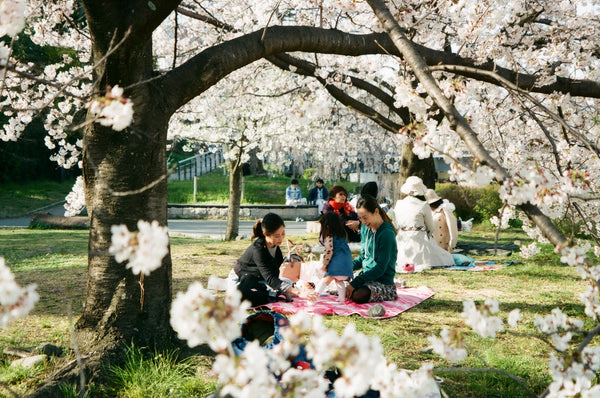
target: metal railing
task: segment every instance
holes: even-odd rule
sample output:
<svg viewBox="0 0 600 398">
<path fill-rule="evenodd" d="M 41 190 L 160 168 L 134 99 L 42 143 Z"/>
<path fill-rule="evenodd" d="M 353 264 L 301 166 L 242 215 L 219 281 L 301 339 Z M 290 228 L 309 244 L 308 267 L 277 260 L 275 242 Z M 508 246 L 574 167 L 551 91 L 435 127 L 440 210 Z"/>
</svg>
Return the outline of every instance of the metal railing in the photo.
<svg viewBox="0 0 600 398">
<path fill-rule="evenodd" d="M 224 160 L 221 148 L 216 150 L 205 152 L 183 160 L 179 161 L 175 170 L 169 177 L 169 180 L 174 180 L 179 181 L 190 180 L 197 176 L 201 176 L 210 172 L 219 166 Z"/>
</svg>

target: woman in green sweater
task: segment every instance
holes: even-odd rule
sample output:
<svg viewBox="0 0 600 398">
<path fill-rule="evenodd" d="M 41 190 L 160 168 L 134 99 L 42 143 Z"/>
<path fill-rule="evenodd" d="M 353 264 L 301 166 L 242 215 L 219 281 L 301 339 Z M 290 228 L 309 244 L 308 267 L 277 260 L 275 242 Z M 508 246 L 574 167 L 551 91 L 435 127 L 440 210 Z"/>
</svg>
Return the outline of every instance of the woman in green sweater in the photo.
<svg viewBox="0 0 600 398">
<path fill-rule="evenodd" d="M 346 291 L 346 297 L 357 303 L 378 302 L 382 301 L 395 300 L 397 296 L 394 280 L 396 259 L 397 258 L 396 231 L 385 211 L 381 209 L 376 199 L 369 195 L 364 195 L 357 204 L 357 213 L 362 224 L 361 231 L 361 253 L 353 262 L 353 270 L 362 269 L 360 273 L 351 281 Z"/>
</svg>

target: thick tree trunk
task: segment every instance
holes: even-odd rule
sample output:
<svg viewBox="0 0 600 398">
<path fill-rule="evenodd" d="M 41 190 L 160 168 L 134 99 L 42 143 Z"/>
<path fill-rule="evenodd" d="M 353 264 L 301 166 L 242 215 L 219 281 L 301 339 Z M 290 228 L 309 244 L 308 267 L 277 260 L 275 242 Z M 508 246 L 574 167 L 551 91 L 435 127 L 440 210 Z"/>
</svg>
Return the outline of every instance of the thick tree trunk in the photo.
<svg viewBox="0 0 600 398">
<path fill-rule="evenodd" d="M 400 183 L 403 184 L 406 179 L 411 176 L 416 176 L 420 177 L 428 188 L 435 189 L 435 179 L 436 177 L 435 164 L 432 156 L 425 159 L 421 159 L 413 153 L 413 144 L 405 144 L 402 148 L 401 173 Z"/>
<path fill-rule="evenodd" d="M 258 158 L 257 154 L 258 150 L 258 148 L 256 148 L 251 150 L 249 154 L 250 158 L 248 162 L 249 166 L 249 174 L 252 175 L 266 175 L 266 170 L 264 169 L 264 165 L 262 160 Z"/>
<path fill-rule="evenodd" d="M 241 199 L 242 168 L 239 160 L 230 162 L 229 196 L 227 224 L 225 240 L 232 240 L 238 237 L 239 229 L 239 218 Z"/>
</svg>

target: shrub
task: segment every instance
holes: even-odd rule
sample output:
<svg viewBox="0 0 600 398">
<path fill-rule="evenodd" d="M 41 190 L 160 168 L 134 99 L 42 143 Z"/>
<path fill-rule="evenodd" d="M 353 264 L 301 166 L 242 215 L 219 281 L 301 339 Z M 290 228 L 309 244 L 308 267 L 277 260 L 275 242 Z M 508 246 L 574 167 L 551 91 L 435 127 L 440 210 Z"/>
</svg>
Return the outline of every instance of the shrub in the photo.
<svg viewBox="0 0 600 398">
<path fill-rule="evenodd" d="M 312 180 L 316 173 L 317 173 L 317 169 L 315 168 L 308 168 L 303 171 L 302 178 L 305 179 Z"/>
<path fill-rule="evenodd" d="M 441 197 L 447 199 L 456 206 L 456 215 L 462 219 L 467 220 L 473 218 L 475 223 L 479 223 L 497 214 L 502 205 L 498 192 L 498 185 L 491 185 L 481 188 L 467 187 L 449 183 L 437 184 L 436 190 Z"/>
</svg>

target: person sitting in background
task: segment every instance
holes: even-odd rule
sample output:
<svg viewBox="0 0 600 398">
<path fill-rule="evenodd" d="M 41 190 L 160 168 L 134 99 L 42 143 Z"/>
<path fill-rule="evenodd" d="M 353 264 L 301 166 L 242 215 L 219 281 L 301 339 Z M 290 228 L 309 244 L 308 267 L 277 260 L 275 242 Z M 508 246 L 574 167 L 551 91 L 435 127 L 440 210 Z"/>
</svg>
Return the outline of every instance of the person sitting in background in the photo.
<svg viewBox="0 0 600 398">
<path fill-rule="evenodd" d="M 427 189 L 422 180 L 416 176 L 409 176 L 400 191 L 407 196 L 403 200 L 398 200 L 394 208 L 394 221 L 398 231 L 396 238 L 398 251 L 396 272 L 406 272 L 419 271 L 436 266 L 447 266 L 454 265 L 453 255 L 443 249 L 429 236 L 434 229 L 433 216 L 430 208 L 424 197 Z"/>
<path fill-rule="evenodd" d="M 306 204 L 306 199 L 302 197 L 301 190 L 298 185 L 298 180 L 294 178 L 291 182 L 290 186 L 286 188 L 286 205 L 296 206 L 300 204 Z"/>
<path fill-rule="evenodd" d="M 316 186 L 311 189 L 309 193 L 308 200 L 308 204 L 318 205 L 318 214 L 322 214 L 321 213 L 323 206 L 327 200 L 329 194 L 327 189 L 324 185 L 323 179 L 319 178 L 316 181 Z"/>
<path fill-rule="evenodd" d="M 378 187 L 376 182 L 375 181 L 371 181 L 364 184 L 359 195 L 356 195 L 349 201 L 351 205 L 355 208 L 357 207 L 357 204 L 360 198 L 366 195 L 369 195 L 377 199 L 378 197 Z"/>
<path fill-rule="evenodd" d="M 425 197 L 429 205 L 432 212 L 434 226 L 432 232 L 433 237 L 440 247 L 449 252 L 452 253 L 457 243 L 458 233 L 457 220 L 453 213 L 455 206 L 446 199 L 442 199 L 433 189 L 428 189 L 425 194 Z"/>
<path fill-rule="evenodd" d="M 322 211 L 323 215 L 330 212 L 334 212 L 339 215 L 346 230 L 347 237 L 349 242 L 360 242 L 360 232 L 359 234 L 360 222 L 358 216 L 354 208 L 347 200 L 348 193 L 346 189 L 341 186 L 337 185 L 330 190 L 328 198 L 328 202 L 324 204 Z"/>
</svg>

